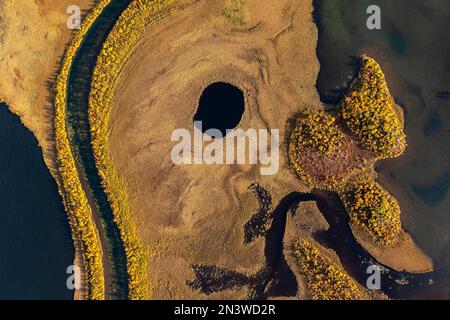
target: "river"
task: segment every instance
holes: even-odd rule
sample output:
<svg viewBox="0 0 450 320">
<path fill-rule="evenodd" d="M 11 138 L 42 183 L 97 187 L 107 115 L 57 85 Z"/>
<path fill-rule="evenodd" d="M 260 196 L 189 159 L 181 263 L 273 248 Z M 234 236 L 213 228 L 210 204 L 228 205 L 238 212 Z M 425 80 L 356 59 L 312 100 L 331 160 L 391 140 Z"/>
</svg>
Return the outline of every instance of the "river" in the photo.
<svg viewBox="0 0 450 320">
<path fill-rule="evenodd" d="M 66 214 L 54 180 L 44 162 L 42 152 L 34 136 L 20 121 L 19 117 L 9 111 L 6 105 L 0 103 L 0 162 L 0 283 L 0 299 L 73 299 L 73 292 L 66 287 L 67 276 L 66 271 L 69 266 L 73 264 L 74 254 L 74 247 Z"/>
<path fill-rule="evenodd" d="M 74 61 L 69 80 L 68 99 L 68 115 L 67 119 L 68 131 L 72 149 L 75 155 L 80 176 L 83 185 L 93 212 L 94 223 L 99 231 L 103 254 L 103 260 L 106 292 L 105 299 L 128 299 L 128 290 L 126 257 L 122 240 L 106 195 L 102 187 L 100 178 L 96 167 L 90 140 L 90 131 L 88 113 L 89 96 L 92 78 L 92 74 L 103 44 L 120 15 L 130 2 L 130 0 L 113 0 L 103 11 L 89 30 L 82 45 L 79 49 Z"/>
</svg>

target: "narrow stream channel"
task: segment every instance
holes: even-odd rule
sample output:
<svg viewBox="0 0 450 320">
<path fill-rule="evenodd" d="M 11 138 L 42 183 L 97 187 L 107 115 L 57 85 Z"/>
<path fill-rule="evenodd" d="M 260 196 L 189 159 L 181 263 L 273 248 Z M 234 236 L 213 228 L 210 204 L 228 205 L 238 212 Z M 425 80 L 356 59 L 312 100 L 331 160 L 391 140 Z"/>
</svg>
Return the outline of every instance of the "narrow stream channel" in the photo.
<svg viewBox="0 0 450 320">
<path fill-rule="evenodd" d="M 90 29 L 74 61 L 69 80 L 68 101 L 68 129 L 72 147 L 75 153 L 82 183 L 87 192 L 87 196 L 93 211 L 94 221 L 99 231 L 103 254 L 103 262 L 105 271 L 106 299 L 128 299 L 128 291 L 126 257 L 123 243 L 117 226 L 114 221 L 114 217 L 101 183 L 95 164 L 91 143 L 88 115 L 89 94 L 93 71 L 104 41 L 120 15 L 130 2 L 129 0 L 124 1 L 114 0 L 104 10 Z"/>
<path fill-rule="evenodd" d="M 346 211 L 338 197 L 335 193 L 316 190 L 311 193 L 303 193 L 295 192 L 288 195 L 280 201 L 274 212 L 274 218 L 271 226 L 266 235 L 265 255 L 269 273 L 255 297 L 260 298 L 288 296 L 295 296 L 297 288 L 295 277 L 286 262 L 283 252 L 284 244 L 284 233 L 286 226 L 286 218 L 288 214 L 292 214 L 290 209 L 299 206 L 301 202 L 314 200 L 330 226 L 329 230 L 314 236 L 321 245 L 333 249 L 339 257 L 346 271 L 365 288 L 368 275 L 366 271 L 368 266 L 375 264 L 379 265 L 382 269 L 381 283 L 383 292 L 393 299 L 413 299 L 421 296 L 426 289 L 426 285 L 432 277 L 432 273 L 415 275 L 403 272 L 399 272 L 378 263 L 356 241 L 348 224 L 349 220 Z M 269 281 L 277 285 L 275 287 L 267 288 Z M 433 298 L 432 290 L 427 290 L 428 297 Z M 408 282 L 402 285 L 398 282 Z M 262 293 L 267 290 L 266 294 Z"/>
</svg>

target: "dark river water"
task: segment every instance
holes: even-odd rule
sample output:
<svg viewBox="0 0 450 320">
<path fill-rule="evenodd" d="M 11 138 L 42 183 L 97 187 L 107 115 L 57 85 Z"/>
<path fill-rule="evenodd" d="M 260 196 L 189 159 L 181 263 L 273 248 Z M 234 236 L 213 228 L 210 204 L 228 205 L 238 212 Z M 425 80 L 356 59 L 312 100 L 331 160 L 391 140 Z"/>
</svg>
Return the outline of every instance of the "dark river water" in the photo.
<svg viewBox="0 0 450 320">
<path fill-rule="evenodd" d="M 0 104 L 0 242 L 0 299 L 73 299 L 73 292 L 68 290 L 66 286 L 66 268 L 73 263 L 74 255 L 74 248 L 66 215 L 55 182 L 44 163 L 42 153 L 33 134 L 21 124 L 19 117 L 11 113 L 4 104 Z"/>
<path fill-rule="evenodd" d="M 79 171 L 82 172 L 81 179 L 83 183 L 87 185 L 87 195 L 91 200 L 91 206 L 94 211 L 93 215 L 96 226 L 99 230 L 103 253 L 104 253 L 103 264 L 105 272 L 106 299 L 127 299 L 128 293 L 126 258 L 124 246 L 105 192 L 102 187 L 101 180 L 96 167 L 91 142 L 88 113 L 90 86 L 94 69 L 103 44 L 118 18 L 129 4 L 131 0 L 113 0 L 103 11 L 91 27 L 78 51 L 73 63 L 69 80 L 67 106 L 69 137 L 72 149 L 76 157 Z"/>
<path fill-rule="evenodd" d="M 411 233 L 416 242 L 434 261 L 435 271 L 427 281 L 421 281 L 404 291 L 407 298 L 449 298 L 450 276 L 450 128 L 449 120 L 450 116 L 450 6 L 448 0 L 417 1 L 405 0 L 368 1 L 364 0 L 328 0 L 315 2 L 316 9 L 315 14 L 319 27 L 318 55 L 321 67 L 317 85 L 323 102 L 334 104 L 339 101 L 355 70 L 352 57 L 366 53 L 378 60 L 385 72 L 392 95 L 404 109 L 408 148 L 406 154 L 400 158 L 378 162 L 379 182 L 398 199 L 402 208 L 402 221 L 406 230 Z M 378 5 L 381 10 L 381 30 L 369 30 L 366 26 L 368 5 Z"/>
</svg>

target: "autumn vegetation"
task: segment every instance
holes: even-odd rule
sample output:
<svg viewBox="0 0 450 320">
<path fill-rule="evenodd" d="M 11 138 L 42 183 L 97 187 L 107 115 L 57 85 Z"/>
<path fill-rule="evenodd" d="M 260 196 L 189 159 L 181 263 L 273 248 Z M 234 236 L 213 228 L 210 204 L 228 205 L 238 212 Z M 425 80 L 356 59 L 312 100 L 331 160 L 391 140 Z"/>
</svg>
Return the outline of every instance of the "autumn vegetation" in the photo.
<svg viewBox="0 0 450 320">
<path fill-rule="evenodd" d="M 337 158 L 345 138 L 344 134 L 341 132 L 336 124 L 336 118 L 322 111 L 318 111 L 311 109 L 306 109 L 300 113 L 297 119 L 297 125 L 294 130 L 292 137 L 295 143 L 294 148 L 302 149 L 300 148 L 309 149 L 310 152 L 317 152 L 327 156 L 331 156 Z"/>
<path fill-rule="evenodd" d="M 75 57 L 88 31 L 105 7 L 109 4 L 110 0 L 100 0 L 84 19 L 80 29 L 74 32 L 64 55 L 54 88 L 55 132 L 57 163 L 59 176 L 58 183 L 65 207 L 68 214 L 74 240 L 80 242 L 86 278 L 87 299 L 104 299 L 105 287 L 102 260 L 102 252 L 98 234 L 93 222 L 91 209 L 81 183 L 74 156 L 71 149 L 66 121 L 67 111 L 67 96 L 69 75 Z"/>
<path fill-rule="evenodd" d="M 151 294 L 151 286 L 147 276 L 149 260 L 149 251 L 139 238 L 136 226 L 133 219 L 126 186 L 115 171 L 109 148 L 109 123 L 115 86 L 121 71 L 144 31 L 155 21 L 163 16 L 157 13 L 171 1 L 134 0 L 124 11 L 116 23 L 104 44 L 96 65 L 93 76 L 89 105 L 89 117 L 93 150 L 97 168 L 114 215 L 115 221 L 120 231 L 126 252 L 127 264 L 129 299 L 141 299 L 148 298 Z"/>
<path fill-rule="evenodd" d="M 355 165 L 355 168 L 348 168 L 346 175 L 358 173 L 357 167 L 363 168 L 365 161 L 396 157 L 402 154 L 406 147 L 406 139 L 403 129 L 403 124 L 397 113 L 395 102 L 388 89 L 384 74 L 376 61 L 364 54 L 361 58 L 361 66 L 358 76 L 353 82 L 347 94 L 339 105 L 337 112 L 328 112 L 309 109 L 302 110 L 296 117 L 294 126 L 290 136 L 289 147 L 289 156 L 292 167 L 304 182 L 312 187 L 322 189 L 335 189 L 343 186 L 335 182 L 342 179 L 335 174 L 329 175 L 320 171 L 324 181 L 330 183 L 322 183 L 312 177 L 317 174 L 317 167 L 312 170 L 305 165 L 304 159 L 310 158 L 317 162 L 323 162 L 327 172 L 332 173 L 332 160 L 341 161 L 348 161 L 348 165 Z M 356 143 L 362 152 L 357 152 L 361 157 L 352 157 L 351 154 L 355 155 L 356 148 L 352 148 Z"/>
<path fill-rule="evenodd" d="M 360 227 L 370 235 L 374 242 L 380 246 L 393 246 L 401 235 L 400 209 L 398 201 L 372 179 L 373 166 L 377 160 L 398 156 L 403 153 L 406 147 L 406 141 L 402 123 L 397 113 L 394 100 L 390 94 L 383 72 L 375 59 L 362 55 L 360 71 L 340 105 L 336 117 L 326 112 L 307 109 L 300 112 L 297 117 L 289 140 L 289 159 L 293 169 L 303 182 L 312 188 L 330 190 L 339 194 L 350 216 L 351 222 Z"/>
<path fill-rule="evenodd" d="M 302 182 L 313 188 L 331 190 L 339 189 L 345 186 L 349 178 L 367 169 L 368 163 L 361 158 L 356 157 L 354 152 L 355 146 L 354 142 L 345 134 L 339 125 L 335 116 L 329 112 L 322 111 L 311 109 L 304 109 L 296 116 L 294 126 L 290 136 L 289 145 L 289 157 L 292 168 Z"/>
<path fill-rule="evenodd" d="M 362 147 L 375 153 L 376 156 L 381 159 L 385 158 L 396 157 L 402 154 L 406 147 L 406 138 L 403 130 L 403 126 L 396 112 L 396 108 L 394 100 L 390 93 L 383 73 L 379 65 L 374 59 L 364 55 L 361 59 L 361 67 L 358 75 L 339 107 L 340 117 L 353 136 L 360 140 Z"/>
<path fill-rule="evenodd" d="M 357 300 L 368 299 L 368 295 L 340 266 L 327 256 L 326 251 L 304 238 L 300 238 L 295 244 L 293 248 L 293 252 L 298 264 L 301 273 L 304 279 L 310 298 L 314 300 Z"/>
<path fill-rule="evenodd" d="M 351 221 L 368 232 L 376 243 L 382 246 L 386 246 L 393 245 L 397 241 L 401 231 L 400 211 L 400 207 L 396 199 L 392 196 L 377 183 L 373 181 L 367 181 L 367 182 L 355 184 L 341 194 L 341 198 L 347 211 L 350 215 Z"/>
</svg>

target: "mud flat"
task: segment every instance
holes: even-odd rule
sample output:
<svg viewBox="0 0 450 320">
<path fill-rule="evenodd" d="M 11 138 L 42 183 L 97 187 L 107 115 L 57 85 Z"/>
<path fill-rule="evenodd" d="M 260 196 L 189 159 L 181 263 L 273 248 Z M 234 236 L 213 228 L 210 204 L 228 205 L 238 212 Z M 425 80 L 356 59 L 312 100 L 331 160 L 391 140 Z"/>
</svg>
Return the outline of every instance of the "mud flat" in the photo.
<svg viewBox="0 0 450 320">
<path fill-rule="evenodd" d="M 43 150 L 45 162 L 54 176 L 55 172 L 55 161 L 53 127 L 53 117 L 54 113 L 49 102 L 50 94 L 48 88 L 59 66 L 60 60 L 72 32 L 65 26 L 68 17 L 67 8 L 71 5 L 78 5 L 83 12 L 91 7 L 92 0 L 41 0 L 35 1 L 19 0 L 11 1 L 0 1 L 0 13 L 2 20 L 0 27 L 0 66 L 3 72 L 0 82 L 0 100 L 7 103 L 10 110 L 19 115 L 24 125 L 30 129 L 37 138 Z"/>
<path fill-rule="evenodd" d="M 374 257 L 382 264 L 390 267 L 398 271 L 406 271 L 410 273 L 427 273 L 433 271 L 433 264 L 430 258 L 426 256 L 420 248 L 418 248 L 411 236 L 407 233 L 403 231 L 400 236 L 397 244 L 393 247 L 381 248 L 374 244 L 370 238 L 356 226 L 352 226 L 352 232 L 358 242 Z"/>
<path fill-rule="evenodd" d="M 273 203 L 277 203 L 288 193 L 305 189 L 289 171 L 284 145 L 281 150 L 280 171 L 276 176 L 261 176 L 258 167 L 248 165 L 174 166 L 170 155 L 174 144 L 171 140 L 171 133 L 178 128 L 191 129 L 202 91 L 212 82 L 227 82 L 241 89 L 245 96 L 245 111 L 238 128 L 280 128 L 280 136 L 284 137 L 288 117 L 299 109 L 318 101 L 315 83 L 318 67 L 315 51 L 317 31 L 311 17 L 312 4 L 304 1 L 201 1 L 175 1 L 173 6 L 183 6 L 185 10 L 180 10 L 149 28 L 125 65 L 115 89 L 111 125 L 110 147 L 116 170 L 127 185 L 134 217 L 138 225 L 139 234 L 153 254 L 148 271 L 149 277 L 155 288 L 154 298 L 247 298 L 247 287 L 203 294 L 200 290 L 189 287 L 185 282 L 196 279 L 192 265 L 211 265 L 249 276 L 258 272 L 265 265 L 264 238 L 259 238 L 245 246 L 243 227 L 258 208 L 257 198 L 247 188 L 256 180 L 271 192 Z"/>
</svg>

